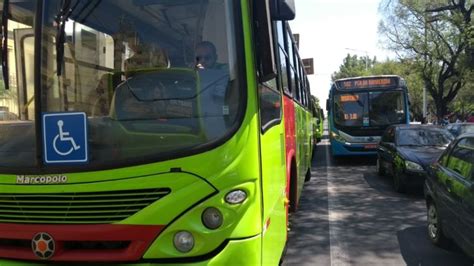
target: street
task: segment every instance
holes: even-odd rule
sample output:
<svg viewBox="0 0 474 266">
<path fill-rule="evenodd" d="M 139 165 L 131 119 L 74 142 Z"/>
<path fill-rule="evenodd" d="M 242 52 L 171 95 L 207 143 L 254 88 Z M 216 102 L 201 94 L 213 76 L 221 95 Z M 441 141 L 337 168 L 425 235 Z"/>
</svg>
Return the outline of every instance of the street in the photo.
<svg viewBox="0 0 474 266">
<path fill-rule="evenodd" d="M 355 158 L 334 162 L 331 157 L 329 142 L 326 131 L 325 137 L 318 145 L 313 161 L 311 181 L 306 183 L 301 197 L 298 211 L 290 219 L 291 227 L 287 250 L 283 265 L 474 265 L 474 261 L 468 258 L 454 244 L 447 250 L 435 247 L 428 238 L 426 230 L 426 209 L 422 190 L 412 189 L 405 194 L 398 194 L 392 189 L 391 177 L 380 177 L 376 174 L 375 159 Z"/>
</svg>

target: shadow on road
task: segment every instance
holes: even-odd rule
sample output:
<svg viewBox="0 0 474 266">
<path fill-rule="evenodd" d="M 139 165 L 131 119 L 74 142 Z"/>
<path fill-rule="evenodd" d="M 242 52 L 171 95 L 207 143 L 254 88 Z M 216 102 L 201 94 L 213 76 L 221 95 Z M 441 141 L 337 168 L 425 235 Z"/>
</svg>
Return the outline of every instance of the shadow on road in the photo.
<svg viewBox="0 0 474 266">
<path fill-rule="evenodd" d="M 408 198 L 423 199 L 423 187 L 408 187 L 405 193 L 398 193 L 394 190 L 393 185 L 393 178 L 390 176 L 380 176 L 375 173 L 375 165 L 374 170 L 370 172 L 364 174 L 364 178 L 368 185 L 373 189 L 374 189 L 380 193 L 393 196 L 400 197 Z"/>
<path fill-rule="evenodd" d="M 469 260 L 456 245 L 452 244 L 449 249 L 442 249 L 433 245 L 430 241 L 427 235 L 427 230 L 425 226 L 419 226 L 415 227 L 409 227 L 397 232 L 397 236 L 399 243 L 401 253 L 404 260 L 408 266 L 413 266 L 434 265 L 432 266 L 457 265 L 461 266 L 464 265 L 474 265 L 474 260 Z"/>
<path fill-rule="evenodd" d="M 426 222 L 426 208 L 421 189 L 410 191 L 406 194 L 400 194 L 393 191 L 391 177 L 381 177 L 377 175 L 373 158 L 348 158 L 341 161 L 336 165 L 327 163 L 326 156 L 328 146 L 323 143 L 318 145 L 312 168 L 312 179 L 305 184 L 298 211 L 290 217 L 291 229 L 289 234 L 288 249 L 283 265 L 328 265 L 342 263 L 357 265 L 444 265 L 473 265 L 473 262 L 458 250 L 443 250 L 433 246 L 427 237 L 425 228 Z M 336 253 L 340 251 L 344 254 Z"/>
<path fill-rule="evenodd" d="M 330 253 L 329 233 L 327 181 L 326 174 L 326 163 L 325 159 L 324 146 L 318 145 L 312 164 L 312 177 L 310 181 L 305 183 L 297 212 L 291 215 L 290 220 L 290 229 L 287 253 L 284 259 L 283 265 L 330 265 L 329 253 Z"/>
<path fill-rule="evenodd" d="M 375 156 L 371 156 L 345 157 L 339 157 L 335 158 L 331 156 L 331 159 L 332 165 L 339 166 L 366 166 L 371 165 L 375 166 L 376 164 L 376 158 Z"/>
</svg>

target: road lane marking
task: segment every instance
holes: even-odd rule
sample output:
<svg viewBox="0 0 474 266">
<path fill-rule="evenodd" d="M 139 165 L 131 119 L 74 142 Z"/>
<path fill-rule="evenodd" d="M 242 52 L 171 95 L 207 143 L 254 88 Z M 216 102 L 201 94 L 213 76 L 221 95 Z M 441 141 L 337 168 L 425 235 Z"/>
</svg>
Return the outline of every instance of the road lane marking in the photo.
<svg viewBox="0 0 474 266">
<path fill-rule="evenodd" d="M 332 266 L 341 266 L 350 265 L 350 256 L 344 251 L 348 249 L 347 248 L 340 237 L 342 233 L 342 227 L 340 223 L 343 217 L 343 214 L 337 211 L 337 206 L 340 206 L 336 189 L 334 177 L 332 173 L 332 167 L 329 154 L 330 144 L 328 139 L 324 139 L 321 144 L 325 147 L 325 151 L 327 167 L 326 172 L 327 177 L 328 195 L 328 206 L 329 228 L 330 259 Z"/>
</svg>

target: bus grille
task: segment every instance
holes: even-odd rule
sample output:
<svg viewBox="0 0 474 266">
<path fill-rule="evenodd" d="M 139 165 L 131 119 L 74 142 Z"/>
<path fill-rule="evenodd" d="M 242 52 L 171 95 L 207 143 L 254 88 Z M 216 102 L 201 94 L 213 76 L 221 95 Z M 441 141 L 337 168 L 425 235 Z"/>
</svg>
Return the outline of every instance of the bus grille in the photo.
<svg viewBox="0 0 474 266">
<path fill-rule="evenodd" d="M 0 194 L 0 222 L 13 223 L 34 223 L 77 224 L 92 224 L 111 223 L 118 222 L 127 218 L 170 193 L 170 189 L 143 189 L 139 190 L 131 190 L 77 193 L 65 193 L 43 194 L 38 193 L 30 194 Z"/>
</svg>

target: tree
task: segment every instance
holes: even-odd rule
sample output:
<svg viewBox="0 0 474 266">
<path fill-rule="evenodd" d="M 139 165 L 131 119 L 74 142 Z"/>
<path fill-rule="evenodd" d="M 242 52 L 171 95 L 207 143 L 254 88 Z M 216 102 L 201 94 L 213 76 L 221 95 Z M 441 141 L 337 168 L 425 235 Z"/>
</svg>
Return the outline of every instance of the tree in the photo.
<svg viewBox="0 0 474 266">
<path fill-rule="evenodd" d="M 343 64 L 339 67 L 339 71 L 334 72 L 332 76 L 333 81 L 337 79 L 344 78 L 361 76 L 368 75 L 370 69 L 376 62 L 376 58 L 372 59 L 366 56 L 360 58 L 356 55 L 347 54 L 343 61 Z"/>
<path fill-rule="evenodd" d="M 378 29 L 387 39 L 387 47 L 397 53 L 400 59 L 409 60 L 413 62 L 421 75 L 424 85 L 434 100 L 438 119 L 446 115 L 448 106 L 455 98 L 460 89 L 466 86 L 466 78 L 470 71 L 470 56 L 472 38 L 471 14 L 474 6 L 470 0 L 449 0 L 448 4 L 441 0 L 432 1 L 424 0 L 385 0 L 381 6 L 385 16 Z"/>
<path fill-rule="evenodd" d="M 474 112 L 474 73 L 466 77 L 466 84 L 458 93 L 456 97 L 448 108 L 463 118 L 467 118 L 468 115 Z"/>
</svg>

